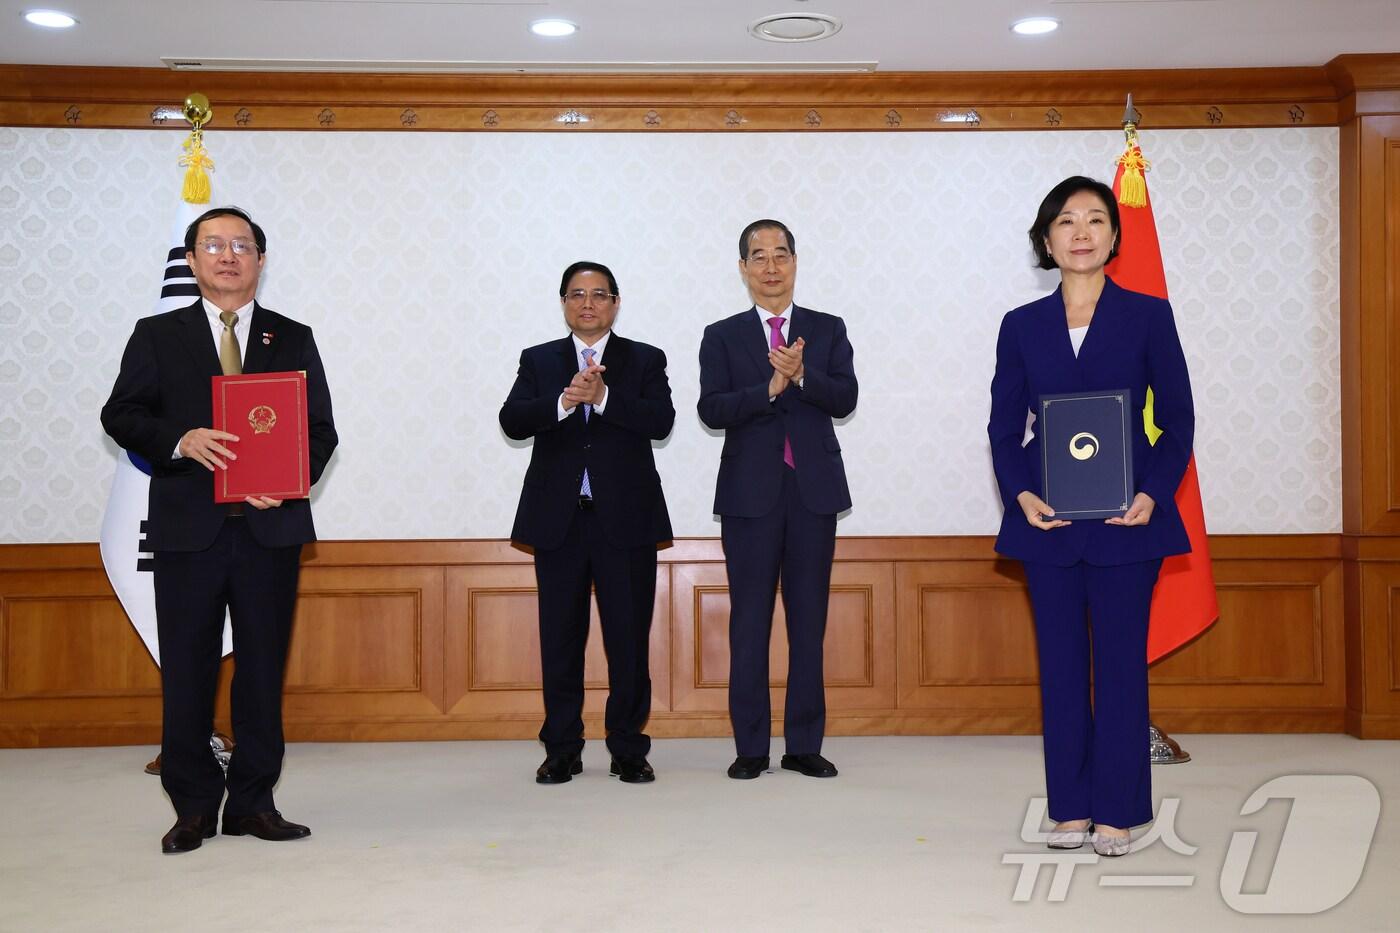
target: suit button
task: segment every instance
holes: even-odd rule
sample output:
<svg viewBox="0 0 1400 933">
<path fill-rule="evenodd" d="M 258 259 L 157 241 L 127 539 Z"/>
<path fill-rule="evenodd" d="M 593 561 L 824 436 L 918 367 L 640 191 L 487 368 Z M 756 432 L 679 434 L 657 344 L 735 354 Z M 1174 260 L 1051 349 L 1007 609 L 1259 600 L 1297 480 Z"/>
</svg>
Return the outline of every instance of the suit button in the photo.
<svg viewBox="0 0 1400 933">
<path fill-rule="evenodd" d="M 587 443 L 586 442 L 583 446 L 583 450 L 587 450 L 591 449 L 591 444 Z"/>
</svg>

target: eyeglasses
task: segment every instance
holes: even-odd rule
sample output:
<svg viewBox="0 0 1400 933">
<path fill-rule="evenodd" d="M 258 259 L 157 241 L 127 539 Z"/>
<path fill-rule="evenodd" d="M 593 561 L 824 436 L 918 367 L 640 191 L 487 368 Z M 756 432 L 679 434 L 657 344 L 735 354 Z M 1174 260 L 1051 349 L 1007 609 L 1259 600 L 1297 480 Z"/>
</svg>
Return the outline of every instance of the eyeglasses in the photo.
<svg viewBox="0 0 1400 933">
<path fill-rule="evenodd" d="M 596 303 L 603 303 L 618 296 L 603 289 L 596 289 L 589 291 L 581 289 L 575 289 L 566 293 L 565 298 L 570 301 L 575 302 L 582 302 L 587 299 L 591 299 Z"/>
<path fill-rule="evenodd" d="M 196 243 L 197 249 L 210 256 L 217 256 L 222 254 L 227 247 L 231 247 L 233 252 L 237 256 L 256 255 L 258 251 L 255 240 L 244 238 L 236 238 L 227 241 L 217 237 L 208 237 Z"/>
<path fill-rule="evenodd" d="M 770 254 L 763 251 L 758 251 L 750 253 L 746 260 L 747 265 L 754 267 L 762 267 L 767 265 L 770 260 L 779 268 L 788 265 L 793 258 L 792 254 L 785 250 L 779 250 Z"/>
</svg>

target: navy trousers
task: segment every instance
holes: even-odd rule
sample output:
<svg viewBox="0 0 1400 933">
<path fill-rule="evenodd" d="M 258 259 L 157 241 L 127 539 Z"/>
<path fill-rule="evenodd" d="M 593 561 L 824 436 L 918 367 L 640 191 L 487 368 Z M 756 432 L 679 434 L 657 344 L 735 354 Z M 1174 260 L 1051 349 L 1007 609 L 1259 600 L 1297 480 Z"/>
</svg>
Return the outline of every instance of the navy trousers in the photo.
<svg viewBox="0 0 1400 933">
<path fill-rule="evenodd" d="M 767 757 L 771 732 L 771 705 L 769 687 L 769 650 L 772 620 L 780 581 L 790 648 L 784 721 L 785 748 L 788 754 L 816 754 L 821 750 L 825 724 L 823 654 L 837 516 L 810 512 L 802 504 L 793 470 L 786 470 L 780 498 L 768 514 L 755 518 L 721 516 L 721 525 L 730 597 L 729 643 L 730 649 L 729 706 L 739 756 Z"/>
<path fill-rule="evenodd" d="M 1104 567 L 1081 562 L 1067 568 L 1024 562 L 1035 617 L 1043 714 L 1043 738 L 1049 817 L 1056 822 L 1086 819 L 1123 829 L 1149 822 L 1153 817 L 1148 736 L 1149 723 L 1146 648 L 1150 603 L 1161 560 Z"/>
<path fill-rule="evenodd" d="M 643 757 L 650 752 L 650 738 L 643 730 L 650 714 L 651 690 L 648 650 L 656 583 L 657 550 L 655 544 L 621 549 L 608 542 L 593 511 L 579 510 L 560 547 L 535 553 L 535 566 L 538 588 L 539 626 L 545 718 L 539 736 L 549 755 L 576 754 L 583 749 L 584 660 L 590 621 L 590 595 L 595 589 L 608 667 L 609 692 L 604 717 L 607 747 L 614 756 Z"/>
<path fill-rule="evenodd" d="M 226 817 L 233 818 L 274 810 L 273 789 L 279 778 L 285 749 L 282 721 L 283 677 L 296 600 L 301 546 L 266 548 L 256 542 L 243 518 L 228 518 L 210 548 L 199 552 L 154 552 L 154 584 L 163 694 L 162 783 L 179 816 L 215 816 L 227 789 Z M 232 730 L 236 745 L 226 778 L 209 749 L 225 612 L 232 620 L 235 666 L 231 689 Z"/>
</svg>

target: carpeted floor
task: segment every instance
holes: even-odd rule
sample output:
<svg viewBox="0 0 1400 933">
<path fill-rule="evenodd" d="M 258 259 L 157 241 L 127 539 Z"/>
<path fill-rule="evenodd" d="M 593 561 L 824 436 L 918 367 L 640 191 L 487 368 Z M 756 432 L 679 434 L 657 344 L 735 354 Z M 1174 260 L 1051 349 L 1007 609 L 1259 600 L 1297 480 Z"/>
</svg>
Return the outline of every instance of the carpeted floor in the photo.
<svg viewBox="0 0 1400 933">
<path fill-rule="evenodd" d="M 893 737 L 828 739 L 824 752 L 842 771 L 836 780 L 816 780 L 778 769 L 748 783 L 725 778 L 733 747 L 728 740 L 658 740 L 650 757 L 659 777 L 652 785 L 624 785 L 607 776 L 608 757 L 600 741 L 584 750 L 584 773 L 565 786 L 537 786 L 532 773 L 544 755 L 534 742 L 290 745 L 277 803 L 288 818 L 312 826 L 312 838 L 287 844 L 218 836 L 193 853 L 163 857 L 158 840 L 174 819 L 157 779 L 141 773 L 152 748 L 0 750 L 0 931 L 450 931 L 461 930 L 636 931 L 1171 930 L 1397 930 L 1400 918 L 1400 742 L 1364 742 L 1338 735 L 1177 735 L 1195 761 L 1153 769 L 1160 831 L 1172 806 L 1178 843 L 1163 839 L 1121 860 L 1096 859 L 1087 847 L 1040 868 L 1033 886 L 1022 863 L 1050 855 L 1040 842 L 1022 840 L 1022 823 L 1043 788 L 1039 737 Z M 1311 909 L 1348 890 L 1375 804 L 1370 784 L 1380 793 L 1380 815 L 1358 884 L 1337 906 L 1316 914 L 1239 912 Z M 1226 858 L 1235 831 L 1259 833 L 1243 876 Z M 1276 790 L 1295 795 L 1241 815 L 1250 794 L 1277 777 Z"/>
</svg>

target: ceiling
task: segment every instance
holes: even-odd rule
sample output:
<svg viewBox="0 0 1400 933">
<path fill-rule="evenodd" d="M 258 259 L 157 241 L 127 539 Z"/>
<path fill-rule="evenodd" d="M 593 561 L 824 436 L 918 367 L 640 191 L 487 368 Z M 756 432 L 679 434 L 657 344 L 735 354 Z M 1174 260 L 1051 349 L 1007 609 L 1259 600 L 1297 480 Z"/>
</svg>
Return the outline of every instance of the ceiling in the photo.
<svg viewBox="0 0 1400 933">
<path fill-rule="evenodd" d="M 377 63 L 520 63 L 525 70 L 551 70 L 550 63 L 619 63 L 661 70 L 679 63 L 683 71 L 738 62 L 761 68 L 838 68 L 840 62 L 875 63 L 880 71 L 980 71 L 1319 65 L 1342 53 L 1400 52 L 1400 0 L 212 0 L 0 0 L 0 63 L 162 67 L 162 58 L 334 61 L 329 70 L 472 70 L 470 66 Z M 763 15 L 789 12 L 824 13 L 844 24 L 838 34 L 817 42 L 774 44 L 750 36 L 748 26 Z M 19 14 L 36 6 L 60 9 L 78 16 L 79 26 L 65 31 L 42 30 L 23 21 Z M 1012 21 L 1031 15 L 1051 15 L 1062 22 L 1061 30 L 1047 37 L 1021 38 L 1008 31 Z M 581 28 L 573 37 L 547 40 L 528 33 L 530 21 L 548 16 L 569 19 Z"/>
</svg>

